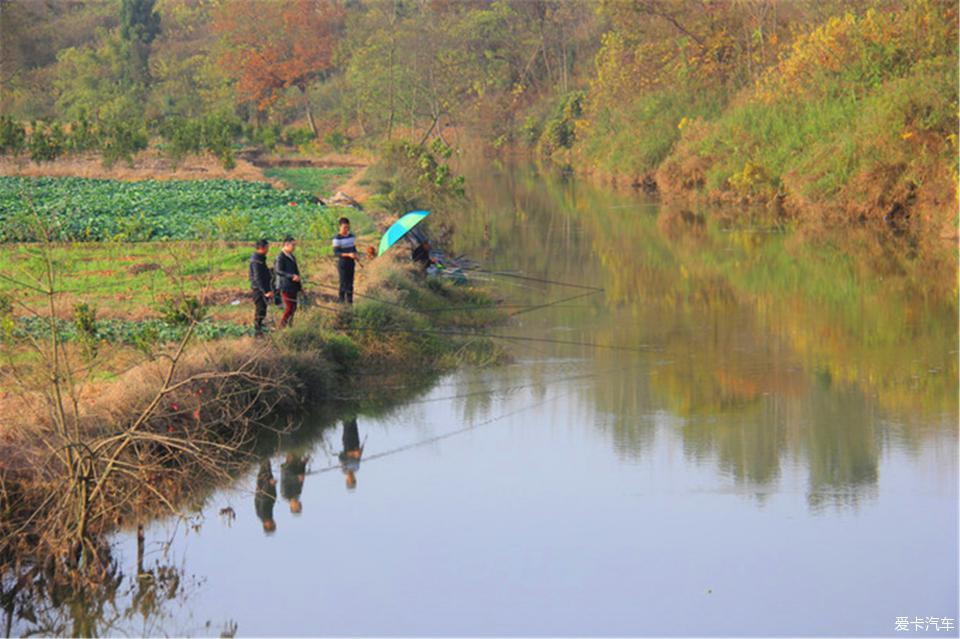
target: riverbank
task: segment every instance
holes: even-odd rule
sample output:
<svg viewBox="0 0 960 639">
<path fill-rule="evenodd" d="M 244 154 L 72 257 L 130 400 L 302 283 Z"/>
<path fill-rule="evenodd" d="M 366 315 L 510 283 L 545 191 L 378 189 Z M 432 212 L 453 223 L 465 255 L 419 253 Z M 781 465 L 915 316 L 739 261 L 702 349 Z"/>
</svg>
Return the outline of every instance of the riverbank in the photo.
<svg viewBox="0 0 960 639">
<path fill-rule="evenodd" d="M 596 58 L 596 74 L 585 88 L 555 97 L 551 106 L 530 114 L 519 135 L 540 155 L 603 182 L 658 192 L 663 198 L 697 206 L 729 208 L 735 217 L 749 218 L 754 211 L 769 212 L 787 223 L 827 230 L 847 225 L 910 238 L 900 252 L 937 251 L 942 240 L 957 241 L 957 88 L 956 7 L 945 3 L 919 3 L 810 17 L 805 29 L 783 30 L 775 15 L 769 29 L 756 30 L 754 43 L 738 43 L 730 32 L 715 25 L 711 38 L 689 40 L 675 35 L 655 44 L 642 37 L 634 16 L 617 14 Z"/>
<path fill-rule="evenodd" d="M 92 497 L 88 480 L 84 480 L 87 516 L 82 536 L 96 539 L 133 513 L 174 512 L 191 493 L 189 486 L 221 476 L 245 461 L 261 435 L 296 428 L 297 415 L 329 406 L 385 377 L 398 384 L 468 363 L 484 365 L 502 361 L 505 353 L 487 338 L 459 338 L 455 332 L 501 318 L 491 298 L 480 288 L 427 277 L 397 251 L 378 258 L 364 268 L 367 286 L 353 308 L 317 304 L 302 311 L 295 326 L 264 339 L 242 338 L 192 344 L 185 341 L 154 360 L 137 366 L 108 382 L 94 383 L 70 396 L 76 403 L 54 401 L 48 388 L 19 398 L 20 419 L 0 434 L 0 511 L 4 512 L 0 558 L 7 569 L 69 555 L 79 541 L 70 470 L 63 465 L 82 465 L 100 488 Z M 91 452 L 71 460 L 62 454 L 63 438 Z M 436 311 L 469 306 L 470 313 Z"/>
</svg>

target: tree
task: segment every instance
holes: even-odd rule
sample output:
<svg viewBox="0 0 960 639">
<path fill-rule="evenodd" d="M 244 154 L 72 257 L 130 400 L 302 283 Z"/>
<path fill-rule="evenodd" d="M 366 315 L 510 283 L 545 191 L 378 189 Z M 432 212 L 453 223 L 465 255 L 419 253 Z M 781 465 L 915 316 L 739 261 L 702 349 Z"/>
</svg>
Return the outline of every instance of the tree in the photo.
<svg viewBox="0 0 960 639">
<path fill-rule="evenodd" d="M 258 2 L 254 0 L 240 0 L 220 6 L 215 16 L 214 29 L 220 33 L 224 49 L 221 61 L 227 72 L 235 78 L 238 99 L 255 103 L 258 111 L 263 112 L 289 88 L 298 88 L 304 101 L 305 112 L 312 132 L 318 134 L 307 91 L 309 84 L 326 76 L 333 67 L 333 54 L 343 28 L 344 10 L 335 0 L 291 0 L 284 2 Z"/>
<path fill-rule="evenodd" d="M 133 59 L 144 81 L 148 81 L 149 69 L 148 64 L 151 44 L 160 32 L 160 14 L 154 10 L 155 0 L 122 0 L 120 22 L 120 31 L 121 37 L 132 45 Z"/>
<path fill-rule="evenodd" d="M 115 33 L 104 33 L 100 42 L 95 46 L 65 49 L 59 56 L 54 83 L 59 93 L 58 103 L 61 113 L 71 120 L 89 120 L 96 126 L 100 149 L 107 165 L 119 159 L 131 160 L 133 153 L 147 147 L 147 135 L 144 113 L 144 105 L 147 93 L 138 72 L 131 64 L 133 45 Z"/>
</svg>

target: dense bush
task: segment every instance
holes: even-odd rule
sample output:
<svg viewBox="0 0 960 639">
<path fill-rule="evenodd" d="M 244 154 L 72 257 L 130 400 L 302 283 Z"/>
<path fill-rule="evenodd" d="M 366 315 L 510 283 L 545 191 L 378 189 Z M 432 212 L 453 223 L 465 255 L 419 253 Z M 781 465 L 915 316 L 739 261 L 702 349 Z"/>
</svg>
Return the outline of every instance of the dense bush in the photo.
<svg viewBox="0 0 960 639">
<path fill-rule="evenodd" d="M 452 149 L 437 138 L 429 147 L 406 141 L 391 142 L 385 147 L 380 161 L 371 171 L 371 179 L 378 183 L 378 203 L 392 213 L 400 213 L 419 208 L 433 209 L 464 196 L 464 178 L 453 174 L 448 161 L 452 154 Z"/>
<path fill-rule="evenodd" d="M 559 149 L 568 149 L 572 147 L 576 138 L 575 129 L 575 123 L 583 114 L 583 103 L 586 95 L 585 91 L 575 91 L 562 96 L 554 111 L 545 123 L 539 141 L 541 152 L 548 155 Z"/>
<path fill-rule="evenodd" d="M 780 62 L 765 73 L 755 88 L 747 89 L 737 102 L 714 119 L 699 122 L 683 131 L 683 141 L 668 164 L 693 166 L 692 158 L 698 158 L 703 169 L 702 182 L 709 191 L 768 198 L 786 192 L 813 199 L 843 198 L 844 190 L 855 186 L 859 176 L 885 176 L 868 180 L 891 193 L 915 189 L 935 167 L 952 165 L 956 155 L 957 53 L 955 16 L 936 3 L 916 2 L 891 11 L 875 11 L 832 18 L 798 38 Z"/>
<path fill-rule="evenodd" d="M 23 151 L 26 145 L 26 132 L 23 126 L 11 117 L 0 115 L 0 153 L 10 153 L 16 156 Z"/>
<path fill-rule="evenodd" d="M 34 122 L 31 127 L 31 133 L 27 144 L 30 152 L 31 160 L 37 163 L 53 161 L 64 153 L 66 146 L 66 139 L 62 128 L 57 122 L 49 126 L 39 122 Z"/>
<path fill-rule="evenodd" d="M 208 152 L 217 157 L 226 170 L 235 167 L 234 146 L 242 133 L 242 125 L 234 115 L 227 113 L 212 113 L 200 118 L 189 119 L 185 118 L 170 118 L 159 126 L 160 133 L 166 142 L 167 152 L 177 163 L 188 155 Z"/>
</svg>

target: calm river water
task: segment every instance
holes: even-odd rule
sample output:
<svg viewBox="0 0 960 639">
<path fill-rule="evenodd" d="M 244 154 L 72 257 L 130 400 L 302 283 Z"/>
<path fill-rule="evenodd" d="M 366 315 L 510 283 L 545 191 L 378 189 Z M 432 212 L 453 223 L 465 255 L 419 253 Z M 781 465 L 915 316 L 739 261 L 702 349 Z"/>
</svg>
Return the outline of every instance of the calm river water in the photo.
<svg viewBox="0 0 960 639">
<path fill-rule="evenodd" d="M 470 180 L 473 206 L 457 214 L 456 248 L 489 268 L 603 290 L 487 275 L 516 317 L 496 329 L 516 360 L 503 368 L 457 371 L 387 411 L 363 408 L 306 426 L 299 437 L 235 484 L 206 499 L 196 529 L 167 520 L 147 527 L 145 564 L 166 585 L 147 592 L 132 585 L 96 607 L 95 631 L 106 634 L 277 635 L 897 635 L 897 617 L 909 617 L 909 635 L 955 636 L 958 613 L 958 360 L 956 287 L 886 266 L 867 241 L 850 240 L 851 249 L 827 249 L 760 225 L 736 230 L 708 217 L 528 170 L 489 169 Z M 263 530 L 270 500 L 255 500 L 255 486 L 269 472 L 278 480 L 273 532 Z M 135 572 L 136 537 L 128 532 L 117 537 L 126 572 Z M 337 456 L 359 442 L 365 447 L 350 479 Z M 914 628 L 915 617 L 952 618 L 954 629 Z M 296 464 L 306 458 L 305 479 L 299 487 Z M 36 626 L 19 619 L 14 635 Z"/>
</svg>

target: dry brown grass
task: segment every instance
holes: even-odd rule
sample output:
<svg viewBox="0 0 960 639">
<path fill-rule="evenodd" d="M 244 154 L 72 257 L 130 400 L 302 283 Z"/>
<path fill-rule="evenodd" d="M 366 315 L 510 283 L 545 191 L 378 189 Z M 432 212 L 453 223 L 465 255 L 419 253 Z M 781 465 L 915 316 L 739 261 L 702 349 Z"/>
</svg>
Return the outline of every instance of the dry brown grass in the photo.
<svg viewBox="0 0 960 639">
<path fill-rule="evenodd" d="M 7 156 L 0 156 L 0 175 L 101 178 L 134 181 L 151 179 L 166 180 L 228 179 L 258 181 L 269 181 L 258 167 L 244 159 L 237 159 L 235 169 L 226 170 L 213 156 L 190 156 L 177 165 L 154 150 L 146 150 L 135 156 L 133 167 L 121 161 L 110 167 L 104 167 L 99 155 L 90 153 L 69 156 L 50 162 L 36 164 L 23 155 L 17 159 Z"/>
</svg>

